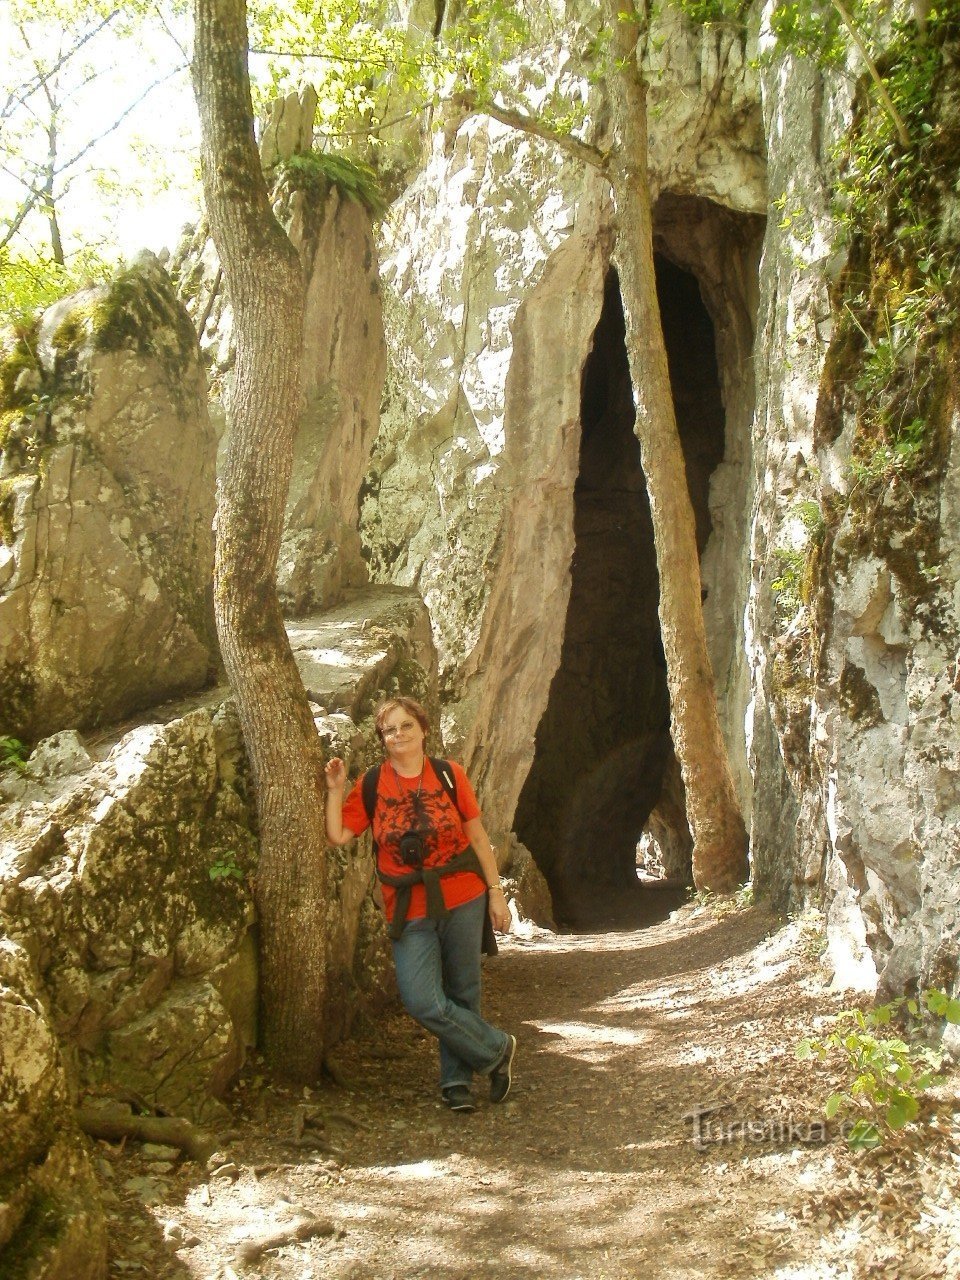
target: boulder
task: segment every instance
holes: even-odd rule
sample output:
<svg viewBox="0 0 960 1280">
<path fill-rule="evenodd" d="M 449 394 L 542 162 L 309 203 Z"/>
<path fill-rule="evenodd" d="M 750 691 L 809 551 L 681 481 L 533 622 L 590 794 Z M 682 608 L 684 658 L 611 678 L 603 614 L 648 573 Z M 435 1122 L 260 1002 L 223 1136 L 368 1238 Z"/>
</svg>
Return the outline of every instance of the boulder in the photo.
<svg viewBox="0 0 960 1280">
<path fill-rule="evenodd" d="M 229 1013 L 216 989 L 216 974 L 238 954 L 254 916 L 245 877 L 255 864 L 255 844 L 240 737 L 231 702 L 197 708 L 168 722 L 141 725 L 124 735 L 102 760 L 71 776 L 41 777 L 27 800 L 8 804 L 0 813 L 3 865 L 0 877 L 0 910 L 6 930 L 31 950 L 48 997 L 52 1026 L 80 1083 L 131 1091 L 164 1110 L 201 1119 L 216 1113 L 219 1097 L 241 1064 L 255 1019 L 256 982 L 251 974 L 241 995 L 233 978 Z M 49 756 L 49 744 L 42 743 L 33 756 Z"/>
<path fill-rule="evenodd" d="M 19 1280 L 99 1280 L 106 1275 L 106 1226 L 99 1191 L 87 1145 L 73 1119 L 70 1093 L 56 1036 L 40 990 L 35 966 L 25 949 L 8 938 L 0 937 L 0 1130 L 3 1134 L 0 1156 L 0 1271 Z"/>
<path fill-rule="evenodd" d="M 512 835 L 504 862 L 503 879 L 509 882 L 506 888 L 507 896 L 521 920 L 529 920 L 543 929 L 556 930 L 550 891 L 545 879 L 529 851 Z"/>
<path fill-rule="evenodd" d="M 65 728 L 87 728 L 112 723 L 134 711 L 201 686 L 209 679 L 215 652 L 210 589 L 212 575 L 215 441 L 208 417 L 196 337 L 163 269 L 152 255 L 144 255 L 107 284 L 87 289 L 51 306 L 29 330 L 5 336 L 0 364 L 0 659 L 0 731 L 31 741 Z"/>
</svg>

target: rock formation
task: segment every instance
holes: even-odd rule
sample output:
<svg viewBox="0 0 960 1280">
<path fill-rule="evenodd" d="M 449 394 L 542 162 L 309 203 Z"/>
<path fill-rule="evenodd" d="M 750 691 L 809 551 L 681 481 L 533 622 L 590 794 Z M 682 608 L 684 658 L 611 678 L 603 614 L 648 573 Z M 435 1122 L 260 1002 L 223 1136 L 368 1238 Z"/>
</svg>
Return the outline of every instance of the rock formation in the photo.
<svg viewBox="0 0 960 1280">
<path fill-rule="evenodd" d="M 5 937 L 0 938 L 0 1132 L 4 1133 L 0 1153 L 0 1250 L 4 1274 L 24 1280 L 97 1280 L 106 1274 L 106 1238 L 100 1194 L 88 1148 L 73 1120 L 71 1089 L 33 958 L 25 947 Z"/>
<path fill-rule="evenodd" d="M 220 1099 L 256 1041 L 258 990 L 253 907 L 247 880 L 256 868 L 255 822 L 243 749 L 232 701 L 223 687 L 164 709 L 163 716 L 89 748 L 70 730 L 41 742 L 22 769 L 0 772 L 0 922 L 0 1125 L 5 1135 L 0 1174 L 19 1190 L 0 1213 L 0 1241 L 26 1254 L 33 1238 L 31 1205 L 43 1202 L 63 1225 L 62 1252 L 76 1267 L 36 1274 L 98 1277 L 103 1244 L 94 1183 L 85 1148 L 72 1119 L 77 1096 L 127 1102 L 215 1127 L 225 1114 Z M 372 588 L 349 604 L 290 626 L 291 645 L 314 702 L 318 731 L 328 752 L 343 755 L 354 775 L 382 756 L 371 713 L 380 698 L 402 689 L 415 692 L 438 715 L 435 655 L 426 611 L 415 591 Z M 331 1046 L 344 1037 L 361 1007 L 372 1010 L 392 994 L 392 972 L 379 911 L 370 897 L 374 867 L 368 840 L 330 853 L 331 918 L 327 921 L 329 988 L 327 1037 Z"/>
<path fill-rule="evenodd" d="M 2 546 L 0 550 L 0 730 L 31 741 L 60 729 L 110 724 L 134 711 L 202 686 L 210 677 L 215 653 L 210 595 L 215 440 L 209 423 L 196 339 L 163 269 L 147 254 L 106 285 L 94 287 L 52 306 L 34 326 L 6 336 L 0 370 Z"/>
<path fill-rule="evenodd" d="M 308 99 L 277 114 L 263 141 L 278 206 L 309 274 L 304 414 L 279 574 L 292 643 L 325 745 L 359 770 L 378 756 L 369 713 L 381 695 L 405 690 L 423 699 L 477 785 L 487 823 L 540 920 L 600 918 L 612 900 L 645 893 L 636 881 L 636 842 L 677 881 L 686 875 L 690 845 L 672 745 L 657 618 L 658 584 L 642 464 L 633 434 L 618 282 L 610 262 L 615 216 L 604 181 L 543 141 L 481 117 L 446 119 L 383 228 L 380 273 L 369 212 L 347 200 L 309 152 Z M 895 992 L 926 983 L 955 988 L 960 940 L 960 734 L 956 284 L 916 265 L 913 313 L 889 315 L 890 380 L 922 361 L 927 372 L 902 434 L 884 435 L 869 402 L 894 393 L 878 383 L 881 302 L 851 326 L 851 279 L 879 288 L 889 261 L 837 208 L 835 144 L 864 120 L 859 65 L 827 71 L 775 44 L 768 0 L 742 26 L 700 24 L 665 6 L 651 46 L 651 158 L 660 302 L 701 558 L 704 609 L 728 748 L 749 825 L 755 886 L 779 905 L 823 901 L 837 983 Z M 0 1173 L 27 1188 L 0 1213 L 0 1240 L 26 1240 L 31 1206 L 47 1194 L 44 1170 L 74 1173 L 64 1246 L 103 1257 L 85 1154 L 67 1119 L 78 1089 L 128 1090 L 156 1105 L 208 1118 L 256 1032 L 256 974 L 245 880 L 256 853 L 243 758 L 226 692 L 220 688 L 98 743 L 65 731 L 39 745 L 24 770 L 4 773 L 0 1011 L 0 1111 L 14 1135 Z M 213 445 L 193 338 L 154 263 L 143 263 L 114 286 L 67 301 L 5 350 L 1 586 L 3 727 L 30 737 L 112 720 L 204 681 L 212 658 L 207 606 Z M 348 1031 L 356 997 L 373 999 L 387 981 L 383 938 L 370 897 L 371 855 L 331 853 L 330 975 L 330 1042 Z M 230 303 L 202 229 L 172 263 L 211 370 L 217 417 L 230 408 Z M 604 138 L 603 99 L 559 46 L 543 81 L 583 97 L 592 138 Z M 950 176 L 925 207 L 940 255 L 956 259 L 960 206 Z M 942 91 L 934 140 L 959 136 L 955 95 Z M 940 290 L 955 310 L 915 338 Z M 593 15 L 586 7 L 566 38 L 589 48 Z M 956 30 L 944 37 L 956 68 Z"/>
<path fill-rule="evenodd" d="M 760 280 L 761 316 L 755 366 L 760 390 L 754 439 L 757 483 L 753 511 L 748 649 L 753 670 L 751 765 L 755 781 L 753 844 L 759 884 L 777 891 L 823 895 L 827 901 L 831 958 L 841 983 L 898 994 L 915 983 L 955 986 L 960 945 L 960 737 L 957 512 L 959 416 L 955 360 L 956 282 L 947 276 L 932 285 L 894 247 L 911 241 L 891 201 L 893 224 L 877 227 L 877 245 L 845 217 L 836 197 L 835 143 L 864 125 L 848 75 L 823 75 L 807 61 L 787 57 L 768 66 L 763 81 L 771 185 L 783 214 L 769 225 Z M 936 145 L 922 162 L 930 177 L 917 174 L 920 229 L 946 260 L 955 261 L 960 238 L 951 164 Z M 955 94 L 924 75 L 923 90 L 933 92 L 931 133 L 947 147 L 960 125 Z M 877 341 L 857 329 L 857 306 L 877 289 Z M 897 440 L 899 426 L 880 422 L 884 404 L 907 411 L 904 424 L 920 435 Z M 948 75 L 956 73 L 956 24 L 941 31 Z M 880 368 L 886 335 L 890 361 Z"/>
<path fill-rule="evenodd" d="M 614 333 L 620 296 L 609 266 L 614 216 L 603 180 L 545 142 L 477 116 L 435 138 L 425 165 L 390 214 L 383 265 L 390 364 L 381 430 L 366 485 L 360 525 L 375 578 L 419 585 L 431 610 L 447 697 L 448 731 L 478 782 L 492 827 L 506 832 L 519 817 L 521 838 L 534 848 L 534 808 L 567 829 L 571 846 L 581 851 L 598 790 L 630 797 L 614 842 L 627 858 L 659 793 L 655 778 L 644 801 L 635 788 L 648 745 L 665 733 L 665 696 L 656 626 L 656 570 L 641 475 L 624 485 L 636 491 L 633 532 L 611 560 L 643 561 L 644 568 L 596 580 L 592 601 L 625 624 L 639 609 L 649 625 L 627 624 L 633 638 L 609 644 L 601 682 L 607 692 L 589 704 L 599 669 L 578 670 L 569 644 L 570 692 L 551 729 L 543 716 L 574 625 L 584 637 L 583 657 L 607 624 L 571 595 L 571 565 L 583 564 L 587 542 L 603 545 L 576 514 L 587 466 L 612 477 L 596 508 L 612 518 L 621 444 Z M 748 692 L 745 657 L 736 640 L 748 588 L 744 570 L 753 396 L 751 365 L 756 268 L 765 209 L 762 126 L 749 37 L 691 27 L 675 15 L 667 17 L 651 109 L 653 174 L 667 306 L 677 307 L 684 288 L 708 314 L 700 342 L 715 361 L 713 417 L 720 437 L 691 445 L 687 468 L 698 473 L 704 583 L 727 732 L 741 790 L 750 795 L 741 723 Z M 629 671 L 651 688 L 629 715 L 598 709 Z M 538 785 L 540 750 L 576 760 L 577 783 Z M 539 69 L 596 105 L 585 83 L 571 89 L 569 58 L 559 49 L 557 66 Z M 581 459 L 586 418 L 597 421 L 595 461 Z M 589 360 L 597 363 L 593 405 L 585 405 Z M 672 361 L 689 345 L 680 315 Z M 575 43 L 588 44 L 591 18 L 584 10 Z M 666 768 L 669 743 L 659 742 L 656 769 Z M 677 386 L 686 386 L 688 372 L 677 365 Z M 635 598 L 640 580 L 647 582 L 645 603 Z M 526 780 L 534 791 L 517 807 Z M 700 413 L 693 393 L 689 418 Z M 592 127 L 602 137 L 602 113 Z"/>
<path fill-rule="evenodd" d="M 385 362 L 377 247 L 370 211 L 326 176 L 320 160 L 309 151 L 316 97 L 307 89 L 298 100 L 295 95 L 275 104 L 262 139 L 262 159 L 272 175 L 275 208 L 301 255 L 307 283 L 304 347 L 304 414 L 297 440 L 277 582 L 285 611 L 292 617 L 330 606 L 341 598 L 343 589 L 368 582 L 357 530 L 358 496 L 378 423 Z M 176 252 L 170 265 L 178 290 L 199 333 L 210 376 L 214 418 L 222 424 L 229 413 L 233 346 L 230 306 L 216 254 L 203 225 Z"/>
<path fill-rule="evenodd" d="M 665 6 L 650 51 L 651 162 L 663 316 L 678 315 L 671 362 L 678 411 L 702 419 L 708 407 L 695 368 L 715 359 L 719 398 L 719 439 L 687 455 L 688 479 L 706 493 L 698 508 L 705 615 L 730 757 L 750 824 L 756 885 L 782 904 L 824 895 L 837 981 L 901 990 L 912 982 L 954 983 L 960 931 L 956 888 L 960 826 L 957 798 L 956 541 L 947 522 L 956 505 L 956 403 L 949 361 L 937 347 L 924 350 L 933 379 L 946 385 L 931 418 L 940 462 L 867 498 L 854 469 L 864 465 L 854 387 L 868 353 L 841 327 L 845 304 L 837 289 L 850 250 L 849 231 L 837 215 L 835 144 L 855 126 L 867 82 L 854 50 L 843 70 L 824 70 L 773 41 L 767 2 L 745 24 L 700 25 Z M 626 618 L 644 608 L 626 572 L 627 560 L 651 551 L 617 552 L 615 573 L 590 572 L 594 604 L 575 587 L 593 544 L 624 536 L 591 532 L 579 503 L 593 482 L 585 468 L 619 468 L 614 457 L 587 459 L 588 422 L 613 421 L 607 403 L 588 403 L 591 363 L 614 358 L 602 353 L 612 211 L 602 183 L 546 143 L 476 116 L 436 134 L 420 171 L 390 213 L 382 256 L 390 363 L 382 424 L 364 489 L 360 529 L 376 579 L 420 586 L 430 610 L 440 657 L 447 729 L 476 779 L 493 828 L 518 830 L 561 893 L 559 866 L 580 902 L 582 888 L 629 874 L 629 839 L 639 837 L 652 804 L 651 834 L 676 872 L 689 846 L 670 756 L 645 754 L 664 720 L 634 714 L 617 726 L 616 704 L 657 665 L 656 648 L 622 638 Z M 603 138 L 603 111 L 562 47 L 536 73 L 587 104 L 586 137 Z M 956 242 L 956 196 L 947 181 L 932 214 L 938 255 Z M 572 16 L 578 49 L 589 46 L 591 10 Z M 945 92 L 939 136 L 952 137 L 956 112 Z M 623 496 L 609 488 L 597 511 L 612 521 Z M 604 661 L 599 650 L 614 632 L 620 637 Z M 655 769 L 671 782 L 658 800 Z"/>
</svg>

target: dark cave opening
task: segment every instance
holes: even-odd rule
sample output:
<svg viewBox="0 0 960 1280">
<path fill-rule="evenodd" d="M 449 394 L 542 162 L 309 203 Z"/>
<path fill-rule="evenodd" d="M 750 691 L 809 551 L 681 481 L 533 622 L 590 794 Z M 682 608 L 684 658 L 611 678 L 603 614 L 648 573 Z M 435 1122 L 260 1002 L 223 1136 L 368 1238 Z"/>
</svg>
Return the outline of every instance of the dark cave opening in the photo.
<svg viewBox="0 0 960 1280">
<path fill-rule="evenodd" d="M 534 760 L 518 803 L 514 827 L 548 880 L 558 925 L 570 928 L 625 927 L 662 917 L 684 897 L 683 881 L 641 882 L 637 873 L 637 844 L 656 805 L 660 824 L 674 822 L 677 842 L 690 845 L 681 803 L 662 803 L 680 784 L 669 731 L 669 699 L 657 608 L 659 588 L 650 511 L 636 436 L 619 283 L 612 268 L 607 276 L 603 309 L 582 375 L 580 467 L 574 494 L 575 551 L 561 658 L 537 732 Z M 700 555 L 711 533 L 708 494 L 711 474 L 724 455 L 724 420 L 713 327 L 694 276 L 658 255 L 657 283 L 674 399 L 697 524 Z"/>
</svg>

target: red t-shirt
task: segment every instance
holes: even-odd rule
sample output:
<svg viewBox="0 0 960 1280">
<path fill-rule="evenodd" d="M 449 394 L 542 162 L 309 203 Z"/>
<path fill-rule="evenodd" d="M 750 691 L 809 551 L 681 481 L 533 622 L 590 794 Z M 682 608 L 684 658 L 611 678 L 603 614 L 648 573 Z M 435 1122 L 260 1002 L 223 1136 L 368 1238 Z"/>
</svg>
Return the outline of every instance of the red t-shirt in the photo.
<svg viewBox="0 0 960 1280">
<path fill-rule="evenodd" d="M 393 876 L 408 875 L 412 869 L 398 858 L 398 843 L 405 833 L 416 829 L 423 838 L 426 850 L 424 866 L 439 866 L 466 848 L 469 843 L 462 824 L 482 815 L 473 789 L 462 767 L 454 761 L 449 762 L 455 778 L 457 801 L 455 806 L 438 778 L 429 760 L 425 759 L 423 774 L 409 778 L 399 775 L 388 760 L 381 768 L 373 824 L 373 834 L 378 846 L 378 866 L 383 873 Z M 479 897 L 487 889 L 484 880 L 473 871 L 465 870 L 442 877 L 440 883 L 445 904 L 450 909 Z M 343 826 L 358 836 L 370 825 L 363 802 L 361 777 L 353 787 L 343 805 Z M 425 885 L 412 885 L 408 919 L 424 918 L 427 913 Z M 387 920 L 392 920 L 397 890 L 389 885 L 381 884 Z"/>
</svg>

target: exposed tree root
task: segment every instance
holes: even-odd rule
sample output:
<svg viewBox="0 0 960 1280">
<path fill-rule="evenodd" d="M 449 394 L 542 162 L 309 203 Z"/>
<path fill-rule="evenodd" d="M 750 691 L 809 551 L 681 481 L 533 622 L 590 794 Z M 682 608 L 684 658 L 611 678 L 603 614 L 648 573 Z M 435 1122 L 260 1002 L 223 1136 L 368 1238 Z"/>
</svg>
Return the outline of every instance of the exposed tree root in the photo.
<svg viewBox="0 0 960 1280">
<path fill-rule="evenodd" d="M 245 1266 L 256 1263 L 265 1252 L 293 1243 L 301 1242 L 321 1236 L 332 1236 L 336 1231 L 336 1226 L 332 1221 L 304 1215 L 283 1227 L 276 1228 L 267 1234 L 245 1241 L 237 1247 L 233 1260 L 236 1265 Z"/>
<path fill-rule="evenodd" d="M 138 1116 L 120 1110 L 91 1107 L 81 1107 L 76 1110 L 77 1121 L 82 1131 L 92 1137 L 114 1141 L 129 1138 L 179 1147 L 189 1159 L 204 1165 L 218 1147 L 214 1139 L 198 1130 L 188 1120 L 177 1117 Z"/>
</svg>

